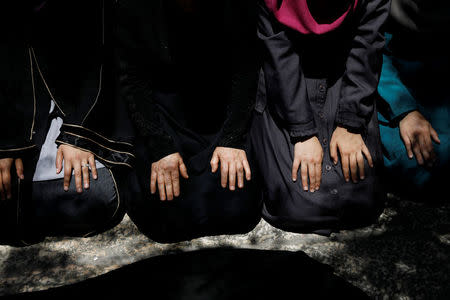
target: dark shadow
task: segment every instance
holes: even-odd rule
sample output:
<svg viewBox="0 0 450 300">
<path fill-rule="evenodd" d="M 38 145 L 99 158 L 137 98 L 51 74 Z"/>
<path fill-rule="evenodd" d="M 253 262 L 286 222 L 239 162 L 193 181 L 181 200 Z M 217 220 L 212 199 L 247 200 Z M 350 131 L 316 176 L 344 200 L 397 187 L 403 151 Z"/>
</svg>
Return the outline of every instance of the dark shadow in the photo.
<svg viewBox="0 0 450 300">
<path fill-rule="evenodd" d="M 409 201 L 391 201 L 385 211 L 385 216 L 377 226 L 385 229 L 379 234 L 373 234 L 357 237 L 349 237 L 336 236 L 336 240 L 344 244 L 343 250 L 334 252 L 327 262 L 335 268 L 336 272 L 348 281 L 359 285 L 364 285 L 365 290 L 372 298 L 382 298 L 387 295 L 391 298 L 409 297 L 413 299 L 448 299 L 450 276 L 450 204 L 438 206 L 434 204 L 420 203 Z M 347 267 L 352 264 L 348 262 L 359 263 L 357 271 Z"/>
<path fill-rule="evenodd" d="M 110 272 L 104 275 L 75 284 L 43 291 L 6 296 L 5 298 L 30 297 L 69 297 L 116 298 L 129 297 L 135 295 L 145 296 L 149 298 L 174 299 L 284 299 L 369 299 L 367 295 L 359 289 L 334 274 L 331 268 L 312 259 L 302 252 L 256 250 L 250 249 L 217 248 L 177 253 L 154 257 L 132 264 Z"/>
</svg>

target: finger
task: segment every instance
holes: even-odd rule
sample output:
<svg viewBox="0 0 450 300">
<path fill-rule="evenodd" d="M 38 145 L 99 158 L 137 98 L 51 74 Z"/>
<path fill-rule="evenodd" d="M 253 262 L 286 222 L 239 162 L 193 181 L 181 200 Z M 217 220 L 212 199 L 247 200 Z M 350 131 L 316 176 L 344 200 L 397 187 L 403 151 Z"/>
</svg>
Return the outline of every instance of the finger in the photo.
<svg viewBox="0 0 450 300">
<path fill-rule="evenodd" d="M 166 200 L 165 187 L 164 176 L 163 172 L 159 172 L 157 177 L 157 181 L 160 198 L 161 201 L 165 201 Z"/>
<path fill-rule="evenodd" d="M 408 155 L 408 156 L 410 159 L 414 157 L 413 153 L 411 140 L 407 137 L 403 139 L 403 144 L 405 144 L 406 152 Z"/>
<path fill-rule="evenodd" d="M 89 158 L 89 163 L 92 175 L 92 177 L 96 180 L 98 178 L 98 174 L 96 166 L 95 158 L 94 155 L 90 155 Z"/>
<path fill-rule="evenodd" d="M 440 140 L 438 135 L 434 128 L 432 127 L 430 127 L 430 133 L 431 137 L 433 140 L 435 142 L 439 144 L 440 144 Z"/>
<path fill-rule="evenodd" d="M 321 163 L 317 163 L 315 164 L 316 174 L 316 184 L 315 189 L 316 191 L 319 190 L 321 182 L 322 170 L 322 165 Z"/>
<path fill-rule="evenodd" d="M 353 153 L 349 156 L 350 160 L 350 168 L 352 181 L 355 183 L 358 182 L 357 173 L 357 160 L 356 153 Z"/>
<path fill-rule="evenodd" d="M 87 165 L 87 161 L 83 160 L 82 163 L 82 167 L 81 169 L 83 177 L 83 184 L 85 189 L 88 189 L 90 185 L 89 178 L 89 166 Z"/>
<path fill-rule="evenodd" d="M 308 172 L 307 164 L 305 163 L 301 163 L 300 169 L 301 177 L 302 184 L 303 188 L 304 191 L 308 191 Z"/>
<path fill-rule="evenodd" d="M 241 162 L 239 162 L 236 164 L 237 174 L 237 183 L 239 188 L 243 188 L 244 186 L 244 170 L 243 166 Z"/>
<path fill-rule="evenodd" d="M 157 173 L 153 167 L 151 171 L 150 182 L 150 188 L 151 194 L 155 194 L 156 192 L 157 175 Z"/>
<path fill-rule="evenodd" d="M 23 180 L 24 179 L 24 175 L 23 171 L 24 173 L 23 163 L 21 159 L 19 158 L 15 160 L 16 173 L 19 178 Z"/>
<path fill-rule="evenodd" d="M 314 164 L 310 163 L 308 164 L 309 182 L 309 186 L 310 192 L 314 192 L 315 191 L 316 181 L 315 167 Z"/>
<path fill-rule="evenodd" d="M 75 184 L 77 192 L 80 193 L 82 193 L 82 175 L 81 166 L 80 162 L 75 162 L 74 167 Z"/>
<path fill-rule="evenodd" d="M 228 170 L 229 178 L 229 188 L 232 192 L 233 191 L 235 190 L 236 178 L 236 167 L 235 162 L 233 162 L 229 164 L 229 172 Z"/>
<path fill-rule="evenodd" d="M 173 194 L 176 198 L 177 197 L 180 195 L 180 187 L 179 174 L 178 170 L 171 172 L 171 176 L 173 187 Z"/>
<path fill-rule="evenodd" d="M 417 161 L 419 165 L 423 165 L 423 158 L 421 153 L 420 146 L 417 142 L 413 143 L 413 151 Z"/>
<path fill-rule="evenodd" d="M 298 170 L 300 166 L 300 160 L 296 158 L 295 157 L 293 162 L 292 169 L 292 179 L 295 183 L 297 181 L 298 175 Z"/>
<path fill-rule="evenodd" d="M 362 153 L 360 152 L 358 152 L 356 158 L 358 166 L 359 172 L 359 177 L 362 181 L 365 177 L 364 168 L 364 158 Z"/>
<path fill-rule="evenodd" d="M 221 186 L 226 189 L 228 177 L 228 164 L 226 163 L 221 162 L 220 166 L 221 170 Z"/>
<path fill-rule="evenodd" d="M 179 169 L 181 174 L 183 178 L 187 179 L 189 178 L 186 166 L 182 160 L 181 161 L 179 164 Z"/>
<path fill-rule="evenodd" d="M 369 150 L 365 144 L 362 148 L 362 151 L 367 160 L 370 167 L 373 167 L 374 166 L 372 157 Z"/>
<path fill-rule="evenodd" d="M 63 155 L 61 148 L 58 148 L 56 158 L 56 173 L 58 174 L 60 173 L 62 169 Z"/>
<path fill-rule="evenodd" d="M 69 190 L 70 181 L 72 173 L 72 167 L 70 162 L 66 161 L 64 165 L 64 179 L 63 183 L 64 185 L 64 190 L 67 191 Z"/>
<path fill-rule="evenodd" d="M 429 136 L 425 135 L 421 135 L 419 138 L 419 142 L 420 148 L 424 161 L 429 161 L 430 157 L 430 146 L 432 147 L 431 139 Z"/>
<path fill-rule="evenodd" d="M 11 179 L 10 170 L 4 170 L 2 173 L 2 180 L 4 191 L 4 196 L 6 196 L 6 199 L 11 199 L 12 195 L 11 194 Z"/>
<path fill-rule="evenodd" d="M 210 162 L 211 166 L 211 170 L 213 174 L 214 173 L 217 171 L 219 164 L 219 160 L 218 156 L 216 152 L 214 152 L 212 156 L 212 158 Z"/>
<path fill-rule="evenodd" d="M 11 199 L 12 198 L 11 189 L 11 177 L 10 172 L 5 172 L 3 175 L 3 185 L 5 190 L 5 194 L 7 199 Z"/>
<path fill-rule="evenodd" d="M 4 190 L 2 176 L 0 176 L 0 196 L 1 200 L 6 200 L 4 192 Z"/>
<path fill-rule="evenodd" d="M 169 201 L 173 200 L 173 186 L 171 177 L 171 173 L 166 171 L 164 175 L 164 181 L 166 192 L 166 196 Z"/>
<path fill-rule="evenodd" d="M 341 158 L 342 170 L 344 177 L 345 181 L 348 182 L 349 182 L 350 178 L 349 173 L 349 157 L 347 156 L 343 156 L 341 153 Z"/>
<path fill-rule="evenodd" d="M 251 179 L 251 169 L 247 159 L 244 159 L 242 162 L 243 167 L 245 172 L 245 177 L 247 181 L 250 181 Z"/>
<path fill-rule="evenodd" d="M 330 145 L 330 156 L 332 159 L 334 164 L 336 165 L 338 161 L 337 142 L 336 144 L 336 142 L 332 142 Z"/>
</svg>

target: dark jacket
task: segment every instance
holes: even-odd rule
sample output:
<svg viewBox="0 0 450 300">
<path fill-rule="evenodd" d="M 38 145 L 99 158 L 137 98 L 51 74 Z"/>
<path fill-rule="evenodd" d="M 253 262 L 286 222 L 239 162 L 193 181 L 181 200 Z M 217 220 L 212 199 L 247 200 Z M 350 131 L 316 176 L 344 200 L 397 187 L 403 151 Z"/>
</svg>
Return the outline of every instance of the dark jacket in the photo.
<svg viewBox="0 0 450 300">
<path fill-rule="evenodd" d="M 49 1 L 37 1 L 33 4 L 11 4 L 2 8 L 2 41 L 0 45 L 0 157 L 21 157 L 38 152 L 44 139 L 37 140 L 36 118 L 40 111 L 48 111 L 51 98 L 56 104 L 56 112 L 64 121 L 57 143 L 68 144 L 95 154 L 96 158 L 109 167 L 120 166 L 130 167 L 134 156 L 132 147 L 133 133 L 131 124 L 127 118 L 126 107 L 122 105 L 116 91 L 116 75 L 113 57 L 114 35 L 113 15 L 114 11 L 114 0 L 79 1 L 69 8 L 64 1 L 47 0 Z"/>
<path fill-rule="evenodd" d="M 165 130 L 160 118 L 165 118 L 156 102 L 157 94 L 175 94 L 187 100 L 177 109 L 184 112 L 187 127 L 197 133 L 211 134 L 220 132 L 220 138 L 217 146 L 233 147 L 243 149 L 251 111 L 255 101 L 257 72 L 256 45 L 256 11 L 255 1 L 250 0 L 206 1 L 195 1 L 198 5 L 198 17 L 182 12 L 173 0 L 120 0 L 118 4 L 118 49 L 121 67 L 121 92 L 129 104 L 133 120 L 145 142 L 146 147 L 155 161 L 179 150 L 175 145 L 174 138 Z"/>
<path fill-rule="evenodd" d="M 367 125 L 373 115 L 376 91 L 381 70 L 382 52 L 384 41 L 382 29 L 388 15 L 390 0 L 360 1 L 355 11 L 344 22 L 340 27 L 333 31 L 322 35 L 307 34 L 301 34 L 279 23 L 265 6 L 264 1 L 260 1 L 261 13 L 259 20 L 258 33 L 263 45 L 262 49 L 264 60 L 263 70 L 267 87 L 267 104 L 282 122 L 292 138 L 297 139 L 317 134 L 318 129 L 314 121 L 311 106 L 309 101 L 305 78 L 326 78 L 331 83 L 342 79 L 342 86 L 339 93 L 333 96 L 337 100 L 336 124 L 356 132 L 363 133 L 367 131 Z M 257 109 L 261 111 L 265 108 L 266 103 L 257 103 Z M 267 24 L 277 24 L 272 27 Z M 269 33 L 268 28 L 274 28 Z"/>
</svg>

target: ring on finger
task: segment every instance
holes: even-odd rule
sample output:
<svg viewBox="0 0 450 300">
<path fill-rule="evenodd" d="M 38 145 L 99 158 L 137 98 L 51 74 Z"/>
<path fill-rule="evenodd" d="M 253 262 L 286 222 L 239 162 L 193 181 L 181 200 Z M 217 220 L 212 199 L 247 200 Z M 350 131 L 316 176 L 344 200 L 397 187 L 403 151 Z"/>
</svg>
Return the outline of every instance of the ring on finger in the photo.
<svg viewBox="0 0 450 300">
<path fill-rule="evenodd" d="M 91 166 L 87 163 L 81 166 L 84 167 L 82 168 L 87 167 L 89 168 Z"/>
</svg>

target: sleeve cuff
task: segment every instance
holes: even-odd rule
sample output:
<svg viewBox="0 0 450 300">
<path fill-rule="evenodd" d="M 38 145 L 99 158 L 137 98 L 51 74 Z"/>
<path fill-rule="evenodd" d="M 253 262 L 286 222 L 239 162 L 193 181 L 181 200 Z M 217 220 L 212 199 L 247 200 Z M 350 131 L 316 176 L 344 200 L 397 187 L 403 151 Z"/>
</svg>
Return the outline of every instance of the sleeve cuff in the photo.
<svg viewBox="0 0 450 300">
<path fill-rule="evenodd" d="M 243 150 L 245 149 L 245 145 L 246 135 L 237 134 L 235 135 L 230 135 L 222 137 L 222 138 L 217 145 L 219 147 L 223 147 L 234 148 Z"/>
<path fill-rule="evenodd" d="M 352 112 L 339 112 L 336 118 L 336 124 L 349 130 L 353 132 L 355 132 L 359 133 L 363 132 L 367 125 L 365 119 Z"/>
<path fill-rule="evenodd" d="M 146 144 L 149 150 L 151 158 L 151 161 L 155 162 L 171 154 L 175 153 L 180 152 L 176 147 L 172 140 L 168 138 L 162 137 L 150 136 L 147 141 Z"/>
<path fill-rule="evenodd" d="M 87 128 L 78 125 L 68 124 L 63 124 L 61 128 L 61 132 L 56 141 L 58 145 L 64 144 L 72 146 L 79 149 L 93 153 L 101 162 L 110 167 L 115 166 L 124 166 L 132 168 L 135 157 L 132 143 L 126 142 L 111 140 Z"/>
<path fill-rule="evenodd" d="M 15 147 L 5 147 L 4 149 L 0 149 L 0 159 L 7 158 L 22 158 L 28 156 L 32 151 L 36 149 L 36 145 L 23 145 L 25 146 Z"/>
<path fill-rule="evenodd" d="M 302 139 L 313 136 L 318 134 L 318 132 L 317 128 L 313 119 L 312 120 L 306 123 L 298 124 L 289 124 L 287 127 L 288 132 L 291 138 L 295 140 Z"/>
</svg>

